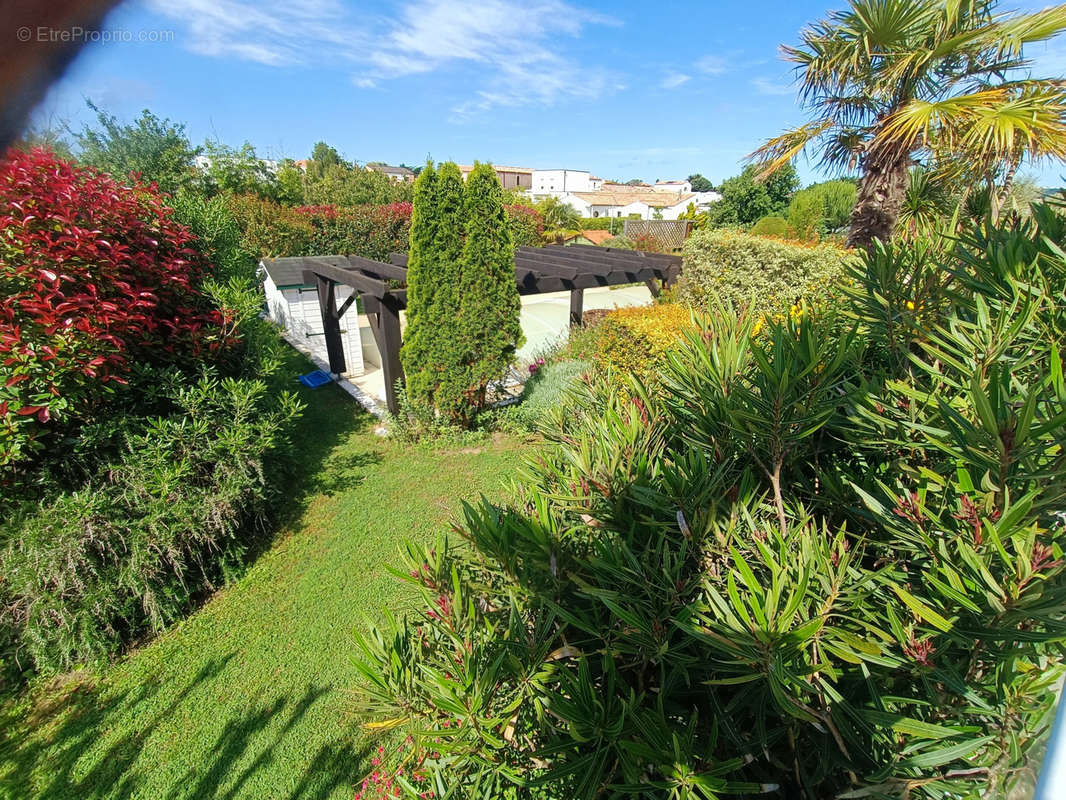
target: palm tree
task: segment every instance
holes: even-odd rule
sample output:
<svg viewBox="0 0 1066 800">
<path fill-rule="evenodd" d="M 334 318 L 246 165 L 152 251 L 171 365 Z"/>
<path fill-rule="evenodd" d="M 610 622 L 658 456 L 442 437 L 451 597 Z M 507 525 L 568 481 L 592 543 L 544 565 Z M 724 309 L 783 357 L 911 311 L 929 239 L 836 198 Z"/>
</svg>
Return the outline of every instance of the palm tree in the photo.
<svg viewBox="0 0 1066 800">
<path fill-rule="evenodd" d="M 580 227 L 581 219 L 579 212 L 571 205 L 554 196 L 548 196 L 536 204 L 535 208 L 543 217 L 545 230 L 544 237 L 548 239 L 554 239 Z"/>
<path fill-rule="evenodd" d="M 1003 174 L 1006 191 L 1022 159 L 1066 158 L 1066 81 L 1024 76 L 1023 45 L 1049 39 L 1066 29 L 1066 4 L 1027 14 L 996 14 L 997 0 L 851 0 L 850 7 L 804 29 L 799 47 L 784 47 L 785 57 L 797 65 L 802 103 L 813 113 L 813 120 L 768 141 L 750 156 L 767 176 L 810 147 L 825 167 L 859 170 L 861 179 L 848 237 L 849 245 L 869 247 L 875 238 L 887 240 L 895 228 L 909 183 L 909 168 L 923 157 L 939 164 L 964 164 Z"/>
</svg>

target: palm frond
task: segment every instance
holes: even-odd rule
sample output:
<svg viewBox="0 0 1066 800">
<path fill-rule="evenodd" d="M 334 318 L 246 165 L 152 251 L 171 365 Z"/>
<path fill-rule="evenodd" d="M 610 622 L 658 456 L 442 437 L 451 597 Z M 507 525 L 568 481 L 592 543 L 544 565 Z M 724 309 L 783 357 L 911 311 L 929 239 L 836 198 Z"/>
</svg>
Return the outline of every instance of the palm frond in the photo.
<svg viewBox="0 0 1066 800">
<path fill-rule="evenodd" d="M 832 119 L 811 121 L 771 139 L 747 156 L 747 160 L 757 165 L 759 169 L 756 180 L 763 180 L 790 162 L 801 152 L 836 124 Z"/>
<path fill-rule="evenodd" d="M 930 102 L 916 99 L 888 118 L 875 140 L 879 144 L 895 143 L 909 147 L 931 147 L 934 143 L 938 148 L 961 151 L 983 163 L 990 163 L 1026 150 L 1034 157 L 1066 157 L 1066 93 L 1058 80 L 1024 83 L 1022 89 L 1010 84 Z"/>
</svg>

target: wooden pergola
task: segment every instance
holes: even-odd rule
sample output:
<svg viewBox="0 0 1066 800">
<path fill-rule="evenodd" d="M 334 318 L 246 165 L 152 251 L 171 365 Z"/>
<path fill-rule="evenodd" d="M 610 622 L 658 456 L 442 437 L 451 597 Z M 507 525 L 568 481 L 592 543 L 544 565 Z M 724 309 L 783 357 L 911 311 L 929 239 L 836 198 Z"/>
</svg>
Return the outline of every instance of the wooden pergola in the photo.
<svg viewBox="0 0 1066 800">
<path fill-rule="evenodd" d="M 339 374 L 347 370 L 342 344 L 340 320 L 359 296 L 380 352 L 388 409 L 395 414 L 398 410 L 395 386 L 402 379 L 400 311 L 406 308 L 407 255 L 393 252 L 388 263 L 352 256 L 321 256 L 272 259 L 273 263 L 301 273 L 305 283 L 316 287 L 323 324 L 323 331 L 331 372 Z M 681 256 L 588 246 L 551 245 L 543 248 L 519 247 L 515 255 L 515 282 L 520 296 L 570 291 L 570 326 L 582 324 L 583 289 L 644 282 L 654 296 L 675 282 L 681 270 Z M 339 308 L 336 301 L 337 284 L 352 287 L 353 293 Z"/>
</svg>

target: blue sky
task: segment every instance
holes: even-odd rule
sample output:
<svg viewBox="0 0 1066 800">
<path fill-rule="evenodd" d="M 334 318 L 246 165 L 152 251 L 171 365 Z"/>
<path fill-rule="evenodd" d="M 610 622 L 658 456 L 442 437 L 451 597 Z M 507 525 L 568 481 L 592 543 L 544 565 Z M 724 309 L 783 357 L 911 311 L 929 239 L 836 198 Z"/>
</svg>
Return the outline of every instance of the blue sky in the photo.
<svg viewBox="0 0 1066 800">
<path fill-rule="evenodd" d="M 89 45 L 38 111 L 42 122 L 64 120 L 77 129 L 87 117 L 83 97 L 126 119 L 145 108 L 185 124 L 194 143 L 212 137 L 234 145 L 250 140 L 264 157 L 306 157 L 315 141 L 326 140 L 350 160 L 419 163 L 427 158 L 551 168 L 589 169 L 606 179 L 669 179 L 700 172 L 716 182 L 739 171 L 743 157 L 764 139 L 805 118 L 796 103 L 791 70 L 779 57 L 778 45 L 795 42 L 803 25 L 825 16 L 827 1 L 735 2 L 492 0 L 134 0 L 119 7 L 103 26 L 108 31 L 171 31 L 169 42 L 114 42 Z M 1066 42 L 1033 48 L 1038 74 L 1062 76 L 1066 70 Z M 1031 171 L 1049 185 L 1059 185 L 1066 166 L 1055 164 Z M 798 163 L 805 181 L 818 178 L 811 165 Z"/>
</svg>

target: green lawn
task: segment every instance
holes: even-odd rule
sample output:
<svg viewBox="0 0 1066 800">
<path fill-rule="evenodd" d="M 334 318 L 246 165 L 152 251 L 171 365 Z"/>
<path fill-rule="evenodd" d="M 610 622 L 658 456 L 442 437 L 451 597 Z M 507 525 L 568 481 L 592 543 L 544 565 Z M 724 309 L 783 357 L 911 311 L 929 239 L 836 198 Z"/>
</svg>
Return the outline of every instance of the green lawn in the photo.
<svg viewBox="0 0 1066 800">
<path fill-rule="evenodd" d="M 517 463 L 518 442 L 503 440 L 450 452 L 406 447 L 373 434 L 375 419 L 362 411 L 334 385 L 302 393 L 309 407 L 296 436 L 306 478 L 290 487 L 290 503 L 296 506 L 282 532 L 241 579 L 211 599 L 201 610 L 100 675 L 81 673 L 37 687 L 0 707 L 0 795 L 9 798 L 143 798 L 157 800 L 351 798 L 353 784 L 363 776 L 369 743 L 353 714 L 351 688 L 356 682 L 351 631 L 386 606 L 401 608 L 411 600 L 406 588 L 383 569 L 395 560 L 403 539 L 430 540 L 457 512 L 460 497 L 500 496 Z"/>
</svg>

